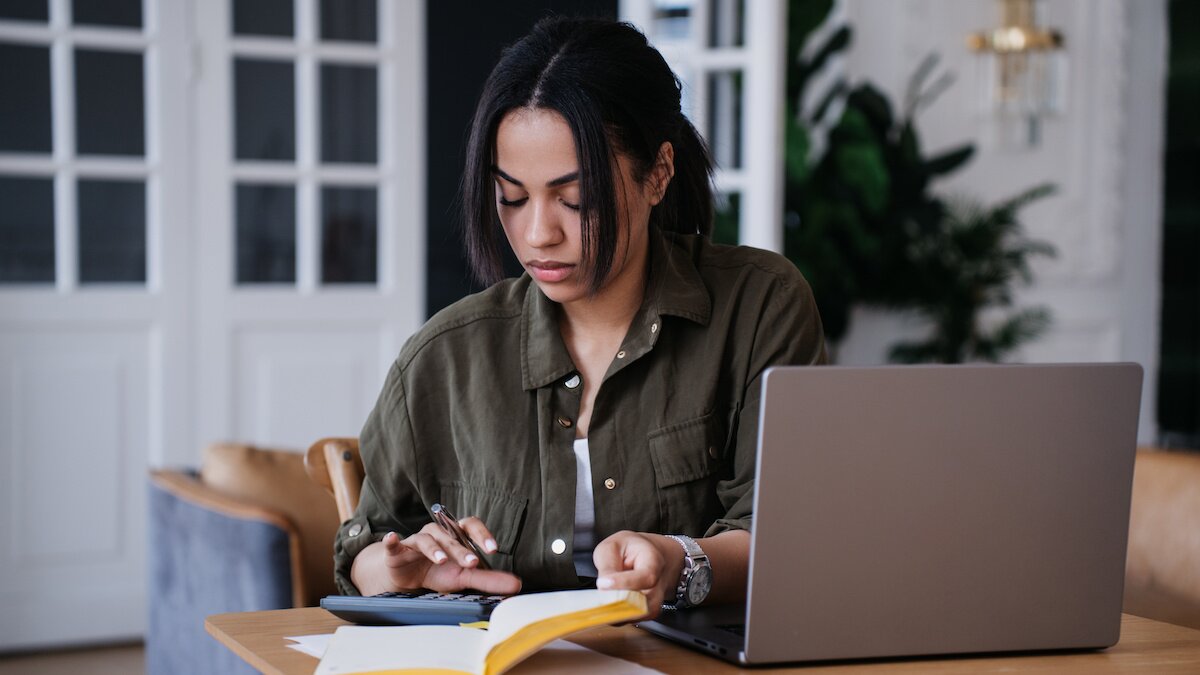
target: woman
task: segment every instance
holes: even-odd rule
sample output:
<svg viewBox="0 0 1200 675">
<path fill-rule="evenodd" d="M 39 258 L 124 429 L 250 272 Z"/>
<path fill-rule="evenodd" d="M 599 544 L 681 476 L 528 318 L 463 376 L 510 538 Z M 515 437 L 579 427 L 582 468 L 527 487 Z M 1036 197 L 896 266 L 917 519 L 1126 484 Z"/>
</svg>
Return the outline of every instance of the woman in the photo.
<svg viewBox="0 0 1200 675">
<path fill-rule="evenodd" d="M 792 264 L 772 252 L 711 244 L 711 164 L 701 139 L 680 111 L 680 86 L 659 53 L 632 26 L 605 21 L 550 18 L 505 52 L 486 83 L 473 123 L 462 192 L 467 246 L 475 273 L 493 286 L 438 313 L 405 344 L 359 439 L 367 475 L 357 513 L 339 531 L 336 544 L 337 581 L 345 594 L 422 588 L 446 591 L 470 588 L 492 593 L 580 586 L 594 574 L 597 587 L 642 590 L 651 606 L 743 599 L 748 561 L 760 377 L 770 365 L 823 363 L 825 357 L 821 325 L 809 287 Z M 466 517 L 462 527 L 488 558 L 492 570 L 481 569 L 476 555 L 429 521 L 433 502 Z M 499 230 L 527 274 L 501 281 Z"/>
</svg>

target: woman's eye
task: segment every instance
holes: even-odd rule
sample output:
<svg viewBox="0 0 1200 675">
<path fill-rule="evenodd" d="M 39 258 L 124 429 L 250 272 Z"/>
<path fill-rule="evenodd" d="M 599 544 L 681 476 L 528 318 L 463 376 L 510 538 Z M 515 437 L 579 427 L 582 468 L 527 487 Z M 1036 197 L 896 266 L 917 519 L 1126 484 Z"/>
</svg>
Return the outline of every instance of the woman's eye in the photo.
<svg viewBox="0 0 1200 675">
<path fill-rule="evenodd" d="M 566 207 L 572 210 L 577 211 L 581 209 L 581 204 L 574 204 L 564 200 L 560 199 L 560 203 L 561 203 Z"/>
<path fill-rule="evenodd" d="M 514 207 L 523 205 L 528 199 L 528 197 L 510 201 L 501 196 L 498 201 L 500 205 L 510 207 Z"/>
</svg>

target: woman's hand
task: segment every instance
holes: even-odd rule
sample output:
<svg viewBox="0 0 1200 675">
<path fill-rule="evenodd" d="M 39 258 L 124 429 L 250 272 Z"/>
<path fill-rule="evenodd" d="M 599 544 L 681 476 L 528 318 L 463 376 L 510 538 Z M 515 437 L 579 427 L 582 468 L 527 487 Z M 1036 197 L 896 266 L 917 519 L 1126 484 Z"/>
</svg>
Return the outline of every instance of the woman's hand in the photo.
<svg viewBox="0 0 1200 675">
<path fill-rule="evenodd" d="M 637 590 L 646 594 L 648 613 L 646 618 L 652 619 L 657 616 L 664 601 L 673 601 L 684 562 L 683 550 L 677 542 L 662 535 L 625 531 L 620 531 L 606 538 L 597 545 L 593 553 L 593 560 L 598 572 L 597 588 Z"/>
<path fill-rule="evenodd" d="M 441 592 L 450 592 L 472 589 L 491 594 L 509 595 L 517 593 L 522 585 L 520 579 L 509 572 L 478 569 L 478 557 L 435 523 L 429 523 L 418 532 L 402 540 L 393 532 L 388 533 L 383 540 L 366 547 L 354 560 L 350 576 L 362 595 L 374 595 L 379 593 L 425 589 Z M 497 550 L 495 539 L 479 518 L 469 517 L 459 522 L 469 537 L 484 551 L 493 552 Z"/>
</svg>

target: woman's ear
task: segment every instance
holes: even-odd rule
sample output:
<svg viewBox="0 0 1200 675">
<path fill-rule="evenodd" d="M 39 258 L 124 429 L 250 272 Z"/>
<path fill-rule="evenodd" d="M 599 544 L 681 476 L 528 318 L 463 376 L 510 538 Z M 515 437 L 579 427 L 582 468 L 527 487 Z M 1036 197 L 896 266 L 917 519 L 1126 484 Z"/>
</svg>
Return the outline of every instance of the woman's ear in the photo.
<svg viewBox="0 0 1200 675">
<path fill-rule="evenodd" d="M 674 163 L 674 151 L 671 143 L 664 141 L 659 147 L 655 162 L 650 174 L 651 200 L 652 207 L 658 205 L 662 200 L 675 172 Z"/>
</svg>

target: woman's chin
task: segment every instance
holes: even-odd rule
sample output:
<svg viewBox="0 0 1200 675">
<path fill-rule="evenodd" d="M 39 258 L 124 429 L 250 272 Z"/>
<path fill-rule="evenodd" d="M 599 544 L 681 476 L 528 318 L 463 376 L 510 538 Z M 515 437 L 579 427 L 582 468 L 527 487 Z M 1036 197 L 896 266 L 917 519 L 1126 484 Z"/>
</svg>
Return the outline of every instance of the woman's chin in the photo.
<svg viewBox="0 0 1200 675">
<path fill-rule="evenodd" d="M 556 303 L 563 304 L 569 303 L 587 296 L 586 291 L 575 284 L 567 282 L 545 282 L 534 279 L 534 282 L 548 299 Z"/>
</svg>

